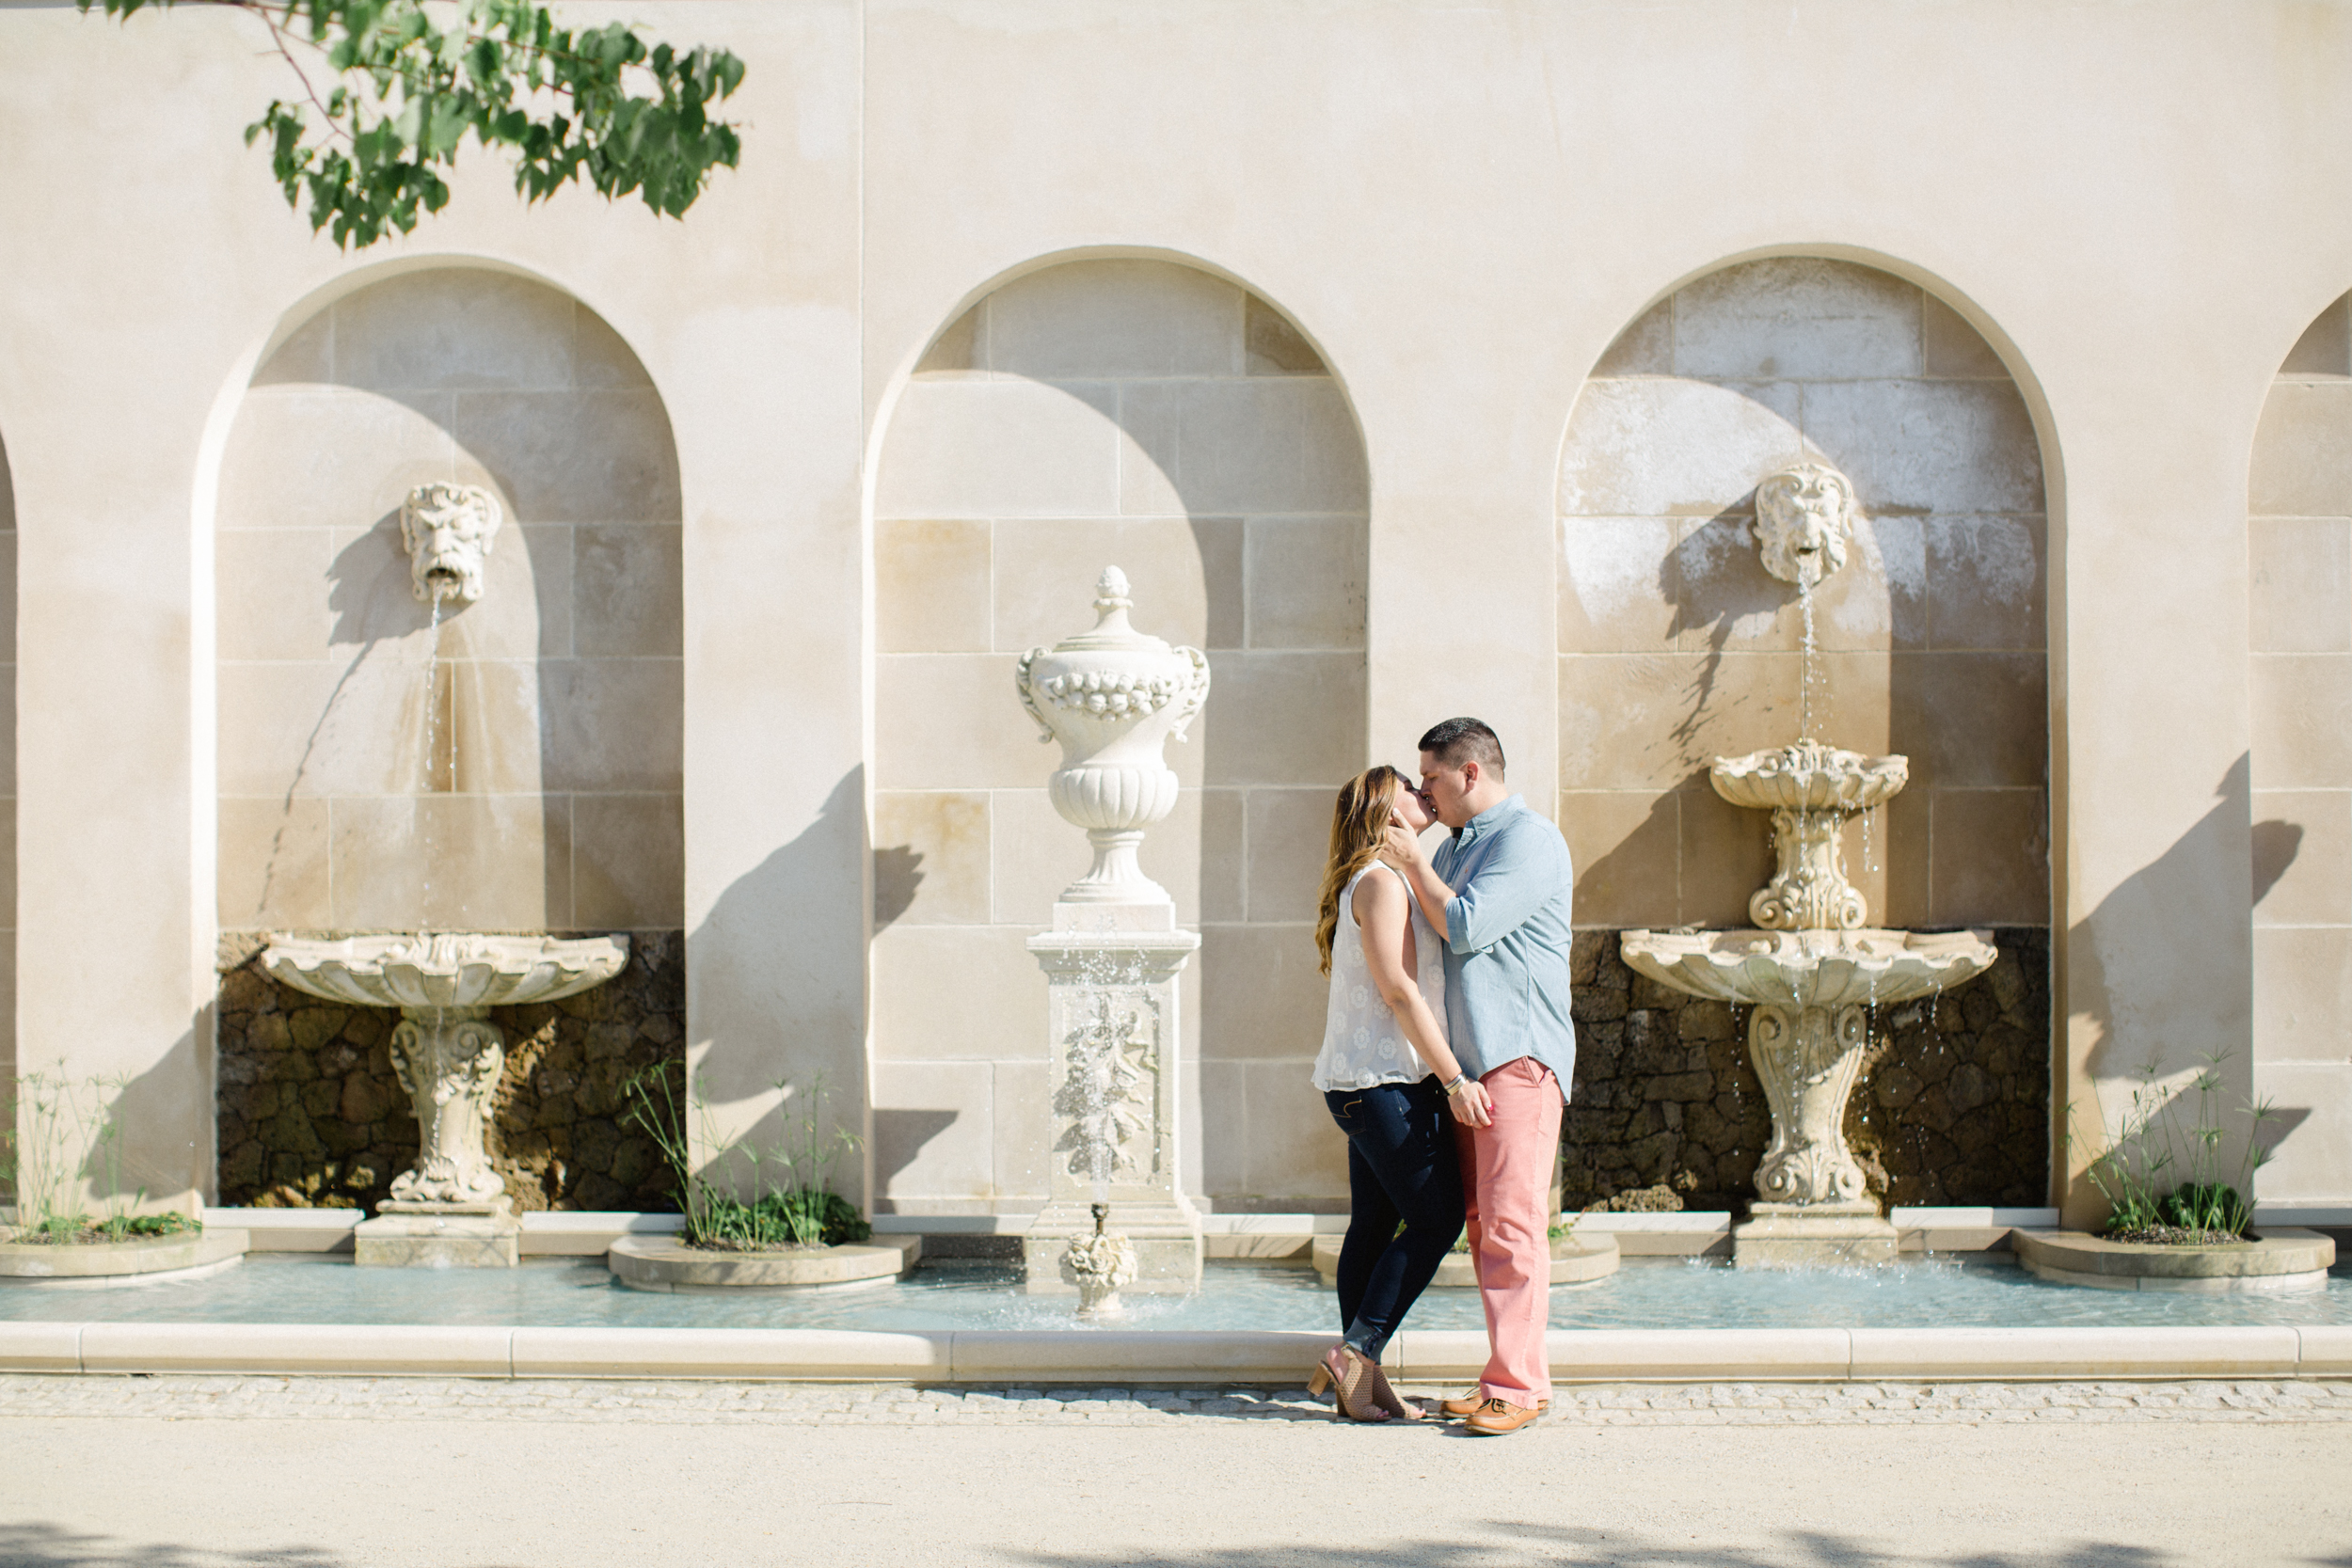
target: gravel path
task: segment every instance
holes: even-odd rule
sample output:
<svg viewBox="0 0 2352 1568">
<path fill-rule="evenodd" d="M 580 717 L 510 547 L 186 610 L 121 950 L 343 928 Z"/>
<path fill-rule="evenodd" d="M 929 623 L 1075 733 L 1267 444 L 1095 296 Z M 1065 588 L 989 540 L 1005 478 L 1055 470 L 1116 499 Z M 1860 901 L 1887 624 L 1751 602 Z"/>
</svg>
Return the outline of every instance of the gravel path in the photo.
<svg viewBox="0 0 2352 1568">
<path fill-rule="evenodd" d="M 70 1375 L 0 1374 L 0 1418 L 304 1418 L 803 1425 L 1052 1425 L 1327 1420 L 1329 1407 L 1291 1387 L 913 1388 L 896 1386 L 674 1381 Z M 1596 1385 L 1559 1388 L 1549 1422 L 1556 1426 L 1655 1426 L 2188 1422 L 2352 1422 L 2352 1382 L 2306 1382 Z M 1455 1390 L 1413 1389 L 1425 1396 Z"/>
</svg>

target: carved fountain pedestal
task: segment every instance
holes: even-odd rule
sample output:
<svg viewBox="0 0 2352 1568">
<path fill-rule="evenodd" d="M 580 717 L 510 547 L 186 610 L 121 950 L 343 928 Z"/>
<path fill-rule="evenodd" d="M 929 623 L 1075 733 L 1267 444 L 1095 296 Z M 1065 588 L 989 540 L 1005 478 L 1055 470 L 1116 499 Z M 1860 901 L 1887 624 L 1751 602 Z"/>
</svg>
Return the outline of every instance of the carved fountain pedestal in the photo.
<svg viewBox="0 0 2352 1568">
<path fill-rule="evenodd" d="M 1930 935 L 1864 928 L 1867 904 L 1845 875 L 1841 837 L 1846 818 L 1890 800 L 1908 781 L 1906 758 L 1871 758 L 1806 740 L 1790 747 L 1717 761 L 1709 773 L 1717 792 L 1736 805 L 1772 811 L 1777 874 L 1749 900 L 1756 930 L 1625 932 L 1620 948 L 1629 967 L 1679 991 L 1751 1006 L 1749 1053 L 1772 1113 L 1773 1137 L 1758 1166 L 1752 1219 L 1734 1229 L 1735 1260 L 1740 1266 L 1792 1267 L 1893 1262 L 1899 1245 L 1897 1230 L 1880 1212 L 1844 1135 L 1844 1115 L 1867 1043 L 1868 1009 L 1942 991 L 1985 971 L 1997 955 L 1979 932 Z"/>
<path fill-rule="evenodd" d="M 590 989 L 616 975 L 628 959 L 626 937 L 564 940 L 543 937 L 437 933 L 318 940 L 273 936 L 262 958 L 271 977 L 310 995 L 348 1004 L 398 1007 L 404 1016 L 389 1042 L 392 1067 L 421 1125 L 421 1153 L 413 1165 L 391 1182 L 391 1197 L 354 1231 L 358 1265 L 516 1266 L 521 1227 L 501 1180 L 489 1164 L 484 1142 L 504 1061 L 504 1034 L 488 1017 L 490 1006 L 554 1000 Z"/>
<path fill-rule="evenodd" d="M 1094 862 L 1054 905 L 1052 927 L 1026 943 L 1048 977 L 1048 1079 L 1052 1088 L 1047 1203 L 1024 1236 L 1025 1289 L 1031 1293 L 1072 1293 L 1101 1283 L 1103 1258 L 1132 1256 L 1133 1275 L 1111 1288 L 1144 1293 L 1190 1292 L 1200 1285 L 1202 1224 L 1181 1181 L 1179 1119 L 1181 1034 L 1179 975 L 1201 940 L 1178 927 L 1170 895 L 1143 874 L 1136 857 L 1145 828 L 1165 818 L 1175 806 L 1179 781 L 1161 757 L 1166 739 L 1180 738 L 1207 698 L 1210 677 L 1204 656 L 1133 630 L 1126 578 L 1112 566 L 1098 583 L 1095 627 L 1021 658 L 1015 681 L 1020 699 L 1046 739 L 1062 744 L 1062 765 L 1050 778 L 1050 798 L 1064 818 L 1088 831 Z"/>
</svg>

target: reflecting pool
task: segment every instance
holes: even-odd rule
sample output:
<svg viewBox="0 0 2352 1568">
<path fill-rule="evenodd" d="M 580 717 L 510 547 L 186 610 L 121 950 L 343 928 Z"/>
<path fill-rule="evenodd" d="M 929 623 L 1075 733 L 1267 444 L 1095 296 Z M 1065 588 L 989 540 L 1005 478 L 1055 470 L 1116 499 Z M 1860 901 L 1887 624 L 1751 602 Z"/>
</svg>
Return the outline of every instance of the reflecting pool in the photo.
<svg viewBox="0 0 2352 1568">
<path fill-rule="evenodd" d="M 675 1295 L 634 1291 L 615 1284 L 600 1259 L 535 1259 L 514 1269 L 363 1269 L 338 1259 L 263 1254 L 212 1278 L 95 1291 L 0 1287 L 0 1320 L 72 1322 L 303 1323 L 506 1326 L 752 1327 L 931 1331 L 961 1329 L 1073 1329 L 1072 1298 L 1022 1296 L 1015 1266 L 958 1259 L 930 1260 L 905 1281 L 853 1291 L 778 1295 Z M 1551 1326 L 1563 1329 L 1983 1326 L 2211 1326 L 2352 1324 L 2352 1264 L 2332 1270 L 2326 1291 L 2290 1296 L 2203 1295 L 2100 1291 L 2044 1283 L 2016 1268 L 1930 1260 L 1881 1269 L 1785 1273 L 1735 1269 L 1714 1260 L 1631 1258 L 1605 1280 L 1552 1291 Z M 1129 1296 L 1130 1313 L 1093 1326 L 1131 1330 L 1335 1329 L 1331 1291 L 1303 1266 L 1213 1260 L 1199 1292 L 1185 1297 Z M 1475 1291 L 1432 1289 L 1412 1310 L 1406 1328 L 1478 1329 L 1485 1325 Z"/>
</svg>

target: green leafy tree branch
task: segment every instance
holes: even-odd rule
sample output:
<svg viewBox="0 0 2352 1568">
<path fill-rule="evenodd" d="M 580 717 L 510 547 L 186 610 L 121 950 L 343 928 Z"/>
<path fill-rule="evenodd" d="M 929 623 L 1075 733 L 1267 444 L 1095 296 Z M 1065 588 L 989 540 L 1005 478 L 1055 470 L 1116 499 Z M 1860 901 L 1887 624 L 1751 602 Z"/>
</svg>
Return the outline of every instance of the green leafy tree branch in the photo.
<svg viewBox="0 0 2352 1568">
<path fill-rule="evenodd" d="M 675 218 L 692 206 L 715 168 L 738 166 L 739 129 L 712 112 L 741 85 L 745 64 L 727 51 L 648 43 L 627 24 L 567 29 L 532 0 L 472 0 L 427 5 L 418 0 L 75 0 L 119 20 L 151 8 L 210 4 L 256 16 L 303 87 L 298 99 L 275 101 L 245 135 L 248 145 L 266 139 L 275 174 L 292 208 L 308 197 L 310 222 L 346 248 L 367 246 L 446 206 L 451 190 L 439 171 L 453 166 L 467 136 L 511 158 L 517 192 L 535 203 L 572 182 L 584 182 L 611 199 L 635 193 L 656 213 Z"/>
</svg>

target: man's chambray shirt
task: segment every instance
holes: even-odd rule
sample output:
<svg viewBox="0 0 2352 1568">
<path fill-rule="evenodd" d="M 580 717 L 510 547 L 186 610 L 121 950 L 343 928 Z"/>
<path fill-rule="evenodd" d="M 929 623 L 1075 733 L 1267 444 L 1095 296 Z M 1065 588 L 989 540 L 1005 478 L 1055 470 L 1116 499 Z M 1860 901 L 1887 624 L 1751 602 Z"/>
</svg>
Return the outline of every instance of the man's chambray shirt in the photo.
<svg viewBox="0 0 2352 1568">
<path fill-rule="evenodd" d="M 1446 907 L 1446 1006 L 1451 1048 L 1466 1072 L 1476 1079 L 1514 1060 L 1531 1056 L 1551 1069 L 1565 1101 L 1572 1080 L 1576 1040 L 1569 1002 L 1573 866 L 1560 831 L 1515 795 L 1475 817 L 1435 851 L 1431 864 L 1455 895 Z"/>
</svg>

